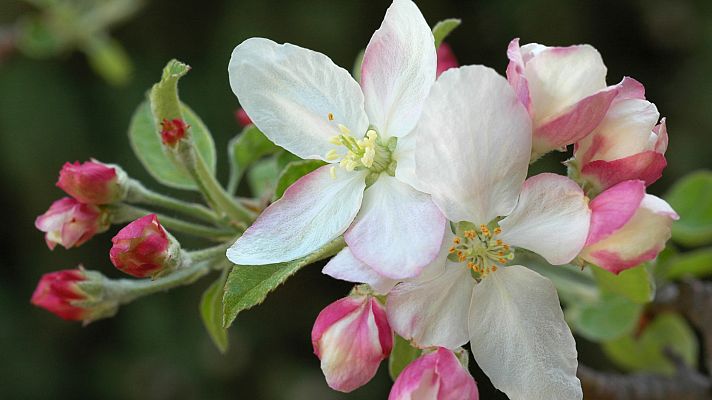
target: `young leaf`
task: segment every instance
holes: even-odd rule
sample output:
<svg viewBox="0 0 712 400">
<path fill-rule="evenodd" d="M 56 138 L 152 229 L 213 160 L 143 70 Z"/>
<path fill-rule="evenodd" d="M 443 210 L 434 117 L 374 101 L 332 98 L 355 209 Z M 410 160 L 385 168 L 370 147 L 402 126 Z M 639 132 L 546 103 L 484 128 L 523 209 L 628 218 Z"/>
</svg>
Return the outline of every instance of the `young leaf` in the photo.
<svg viewBox="0 0 712 400">
<path fill-rule="evenodd" d="M 212 283 L 204 293 L 201 300 L 200 311 L 203 322 L 213 342 L 221 353 L 225 353 L 228 348 L 228 336 L 227 329 L 223 327 L 222 320 L 222 295 L 227 276 L 226 269 L 219 279 Z"/>
<path fill-rule="evenodd" d="M 228 277 L 224 290 L 223 301 L 223 326 L 227 328 L 231 325 L 240 312 L 251 308 L 263 302 L 267 295 L 303 267 L 320 260 L 334 255 L 345 246 L 343 238 L 339 237 L 312 253 L 300 259 L 288 262 L 267 265 L 249 266 L 234 266 Z"/>
<path fill-rule="evenodd" d="M 655 284 L 645 265 L 639 266 L 626 270 L 617 275 L 596 266 L 591 266 L 591 269 L 600 289 L 607 292 L 621 295 L 638 304 L 645 304 L 653 300 L 655 289 Z"/>
<path fill-rule="evenodd" d="M 404 368 L 421 355 L 422 351 L 417 348 L 412 346 L 407 340 L 396 334 L 394 337 L 393 348 L 389 358 L 388 367 L 391 378 L 395 381 Z"/>
<path fill-rule="evenodd" d="M 191 177 L 185 169 L 177 167 L 176 163 L 166 154 L 159 135 L 160 127 L 154 121 L 148 101 L 144 101 L 138 107 L 131 120 L 128 133 L 131 145 L 137 157 L 149 173 L 158 181 L 167 186 L 182 189 L 193 189 L 197 188 Z M 182 113 L 187 124 L 191 126 L 191 134 L 197 150 L 202 156 L 211 170 L 215 172 L 216 160 L 214 142 L 207 128 L 199 117 L 186 105 L 182 103 Z"/>
<path fill-rule="evenodd" d="M 352 68 L 352 75 L 356 81 L 360 83 L 361 81 L 361 71 L 364 57 L 365 53 L 365 49 L 362 49 L 357 55 L 355 59 L 354 64 Z"/>
<path fill-rule="evenodd" d="M 291 162 L 282 170 L 277 180 L 275 189 L 274 200 L 280 199 L 286 190 L 286 189 L 302 177 L 322 166 L 326 163 L 320 160 L 300 160 Z"/>
<path fill-rule="evenodd" d="M 595 341 L 611 340 L 620 337 L 633 331 L 637 323 L 643 306 L 632 302 L 625 297 L 613 294 L 603 293 L 599 301 L 591 304 L 580 304 L 569 306 L 574 312 L 568 310 L 569 316 L 573 315 L 571 322 L 574 330 L 582 336 L 590 340 Z"/>
<path fill-rule="evenodd" d="M 278 152 L 281 149 L 273 143 L 257 128 L 253 125 L 248 125 L 241 133 L 230 141 L 228 145 L 228 150 L 230 162 L 230 178 L 228 188 L 229 193 L 234 193 L 242 177 L 250 165 L 264 156 Z"/>
<path fill-rule="evenodd" d="M 697 246 L 712 243 L 712 171 L 699 171 L 688 175 L 676 183 L 667 194 L 666 199 L 680 216 L 680 220 L 675 222 L 672 227 L 672 239 L 686 246 Z"/>
<path fill-rule="evenodd" d="M 451 18 L 451 19 L 442 20 L 435 25 L 432 30 L 435 41 L 435 48 L 439 47 L 443 40 L 456 28 L 462 23 L 460 19 Z"/>
<path fill-rule="evenodd" d="M 665 277 L 672 280 L 682 278 L 686 276 L 699 277 L 697 278 L 712 276 L 712 247 L 708 247 L 690 252 L 684 253 L 674 256 L 666 262 L 665 269 Z"/>
<path fill-rule="evenodd" d="M 190 71 L 190 66 L 173 59 L 164 67 L 161 80 L 152 87 L 149 93 L 149 98 L 151 106 L 151 110 L 156 120 L 159 122 L 165 119 L 171 120 L 177 118 L 183 119 L 178 93 L 178 80 Z"/>
<path fill-rule="evenodd" d="M 603 344 L 604 351 L 609 358 L 621 367 L 630 371 L 640 371 L 666 374 L 671 376 L 675 374 L 676 370 L 675 366 L 664 353 L 664 349 L 669 349 L 681 358 L 689 366 L 696 369 L 699 349 L 699 345 L 694 332 L 683 318 L 673 313 L 666 313 L 657 316 L 642 332 L 639 337 L 629 335 Z"/>
<path fill-rule="evenodd" d="M 280 173 L 280 169 L 275 158 L 268 158 L 254 163 L 247 174 L 247 181 L 253 196 L 257 198 L 270 197 L 276 186 L 278 177 Z"/>
</svg>

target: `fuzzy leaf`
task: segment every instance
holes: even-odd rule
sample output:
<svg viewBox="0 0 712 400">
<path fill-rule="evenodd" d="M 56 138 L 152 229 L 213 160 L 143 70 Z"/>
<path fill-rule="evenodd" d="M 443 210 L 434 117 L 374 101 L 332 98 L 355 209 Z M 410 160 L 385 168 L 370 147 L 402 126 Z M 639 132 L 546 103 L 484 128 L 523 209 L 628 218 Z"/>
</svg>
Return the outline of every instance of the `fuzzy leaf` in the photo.
<svg viewBox="0 0 712 400">
<path fill-rule="evenodd" d="M 460 19 L 451 18 L 451 19 L 442 20 L 435 25 L 432 30 L 435 41 L 435 48 L 439 47 L 445 38 L 456 28 L 462 23 Z"/>
<path fill-rule="evenodd" d="M 297 180 L 320 167 L 326 164 L 326 163 L 320 160 L 297 160 L 289 163 L 281 172 L 277 180 L 275 191 L 274 200 L 281 198 L 287 188 L 297 181 Z"/>
<path fill-rule="evenodd" d="M 221 353 L 225 353 L 228 348 L 228 336 L 227 329 L 223 327 L 222 320 L 222 295 L 226 280 L 227 274 L 223 273 L 221 277 L 210 285 L 203 295 L 200 304 L 200 311 L 203 322 L 213 342 Z"/>
<path fill-rule="evenodd" d="M 345 245 L 343 237 L 335 239 L 313 253 L 302 258 L 288 262 L 268 265 L 246 266 L 237 265 L 232 268 L 226 283 L 223 296 L 223 326 L 227 328 L 231 325 L 240 312 L 251 308 L 263 302 L 269 293 L 275 289 L 303 267 L 325 258 L 332 256 L 342 249 Z"/>
<path fill-rule="evenodd" d="M 570 307 L 567 311 L 573 329 L 582 336 L 590 340 L 595 341 L 611 340 L 632 332 L 638 322 L 639 316 L 642 310 L 642 306 L 633 302 L 622 296 L 611 294 L 603 293 L 598 301 L 590 304 L 580 304 Z"/>
<path fill-rule="evenodd" d="M 645 304 L 653 300 L 655 292 L 655 284 L 645 265 L 639 266 L 626 270 L 617 275 L 596 266 L 591 266 L 594 276 L 601 290 L 611 293 L 621 295 L 634 302 L 640 304 Z"/>
<path fill-rule="evenodd" d="M 699 171 L 688 175 L 676 183 L 667 194 L 666 199 L 680 216 L 680 220 L 676 221 L 672 227 L 672 236 L 673 240 L 687 246 L 693 247 L 712 243 L 712 171 Z"/>
<path fill-rule="evenodd" d="M 688 276 L 700 278 L 707 277 L 712 275 L 712 247 L 709 247 L 681 254 L 671 257 L 665 264 L 665 277 L 668 279 L 679 279 Z"/>
<path fill-rule="evenodd" d="M 278 152 L 280 148 L 270 141 L 258 128 L 253 125 L 247 125 L 242 132 L 230 141 L 228 148 L 230 163 L 230 188 L 235 189 L 249 166 L 264 156 Z"/>
<path fill-rule="evenodd" d="M 394 334 L 394 339 L 393 348 L 390 355 L 388 365 L 390 377 L 395 381 L 404 368 L 420 356 L 422 352 L 421 350 L 411 345 L 407 340 L 396 334 Z"/>
<path fill-rule="evenodd" d="M 670 350 L 682 358 L 691 368 L 696 369 L 699 349 L 699 345 L 694 332 L 683 318 L 676 314 L 666 313 L 657 316 L 642 332 L 637 338 L 632 334 L 603 344 L 604 351 L 609 358 L 621 367 L 629 371 L 640 371 L 666 374 L 671 376 L 675 374 L 676 370 L 675 366 L 664 353 L 665 348 Z"/>
<path fill-rule="evenodd" d="M 274 158 L 267 158 L 254 163 L 247 174 L 247 181 L 253 196 L 257 198 L 269 198 L 274 191 L 280 171 L 277 160 Z"/>
</svg>

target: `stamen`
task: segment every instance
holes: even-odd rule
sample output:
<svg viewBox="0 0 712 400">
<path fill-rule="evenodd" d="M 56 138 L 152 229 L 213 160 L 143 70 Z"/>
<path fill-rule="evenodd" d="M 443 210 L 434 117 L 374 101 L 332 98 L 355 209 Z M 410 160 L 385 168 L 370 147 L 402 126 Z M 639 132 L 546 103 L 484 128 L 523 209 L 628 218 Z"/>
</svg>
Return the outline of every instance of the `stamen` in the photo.
<svg viewBox="0 0 712 400">
<path fill-rule="evenodd" d="M 332 161 L 338 159 L 340 156 L 335 149 L 333 149 L 328 152 L 327 153 L 325 157 L 328 161 Z"/>
<path fill-rule="evenodd" d="M 449 252 L 453 256 L 449 256 L 450 261 L 457 261 L 465 263 L 466 267 L 475 273 L 474 277 L 479 280 L 496 271 L 514 258 L 514 256 L 509 245 L 494 237 L 502 233 L 501 227 L 497 226 L 491 229 L 486 224 L 481 224 L 477 230 L 471 229 L 461 231 L 460 236 L 455 236 L 452 240 L 454 245 L 450 247 Z"/>
<path fill-rule="evenodd" d="M 350 135 L 351 131 L 345 126 L 341 124 L 338 124 L 338 127 L 341 132 L 345 135 Z"/>
<path fill-rule="evenodd" d="M 328 113 L 328 119 L 329 121 L 333 121 L 334 120 L 334 116 L 333 113 L 329 112 L 331 113 Z"/>
<path fill-rule="evenodd" d="M 333 165 L 330 169 L 330 176 L 332 179 L 336 179 L 336 167 L 334 166 Z"/>
</svg>

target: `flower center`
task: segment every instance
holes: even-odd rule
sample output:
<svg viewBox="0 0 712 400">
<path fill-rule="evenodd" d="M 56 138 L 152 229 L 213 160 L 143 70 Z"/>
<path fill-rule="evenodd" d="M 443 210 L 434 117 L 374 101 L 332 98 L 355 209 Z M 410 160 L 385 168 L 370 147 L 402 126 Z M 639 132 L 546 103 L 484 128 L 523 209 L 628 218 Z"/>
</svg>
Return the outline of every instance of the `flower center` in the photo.
<svg viewBox="0 0 712 400">
<path fill-rule="evenodd" d="M 478 229 L 466 229 L 462 231 L 461 235 L 456 236 L 453 240 L 453 245 L 449 250 L 449 254 L 448 258 L 452 261 L 466 263 L 467 267 L 472 271 L 473 275 L 477 280 L 486 277 L 489 273 L 494 272 L 499 268 L 503 266 L 514 258 L 514 253 L 510 246 L 496 237 L 502 233 L 502 229 L 498 226 L 491 230 L 487 225 L 482 224 Z"/>
<path fill-rule="evenodd" d="M 379 174 L 385 171 L 391 175 L 395 175 L 395 160 L 392 159 L 392 155 L 396 142 L 396 138 L 393 138 L 386 143 L 381 140 L 375 130 L 369 129 L 366 134 L 362 139 L 357 139 L 351 135 L 351 131 L 345 125 L 339 124 L 337 125 L 342 134 L 331 137 L 330 142 L 338 146 L 343 146 L 346 151 L 345 153 L 336 149 L 330 150 L 325 156 L 326 160 L 331 162 L 339 160 L 338 166 L 348 171 L 361 170 L 368 170 L 373 174 Z M 336 173 L 336 166 L 332 166 L 330 172 L 333 179 Z M 329 120 L 333 122 L 333 114 L 329 114 Z"/>
</svg>

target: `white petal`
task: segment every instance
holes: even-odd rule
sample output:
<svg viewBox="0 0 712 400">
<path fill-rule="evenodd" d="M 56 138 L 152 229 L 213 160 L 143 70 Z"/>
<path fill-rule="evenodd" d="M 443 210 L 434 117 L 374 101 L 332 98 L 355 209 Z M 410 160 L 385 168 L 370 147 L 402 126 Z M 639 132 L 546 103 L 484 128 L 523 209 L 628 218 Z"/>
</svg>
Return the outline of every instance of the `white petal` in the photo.
<svg viewBox="0 0 712 400">
<path fill-rule="evenodd" d="M 348 127 L 356 137 L 363 136 L 368 126 L 361 89 L 346 70 L 337 66 L 325 55 L 290 44 L 279 44 L 264 38 L 251 38 L 238 45 L 233 51 L 228 70 L 232 90 L 253 122 L 270 140 L 302 158 L 323 158 L 327 152 L 336 147 L 328 141 L 330 137 L 341 134 L 338 123 Z"/>
<path fill-rule="evenodd" d="M 446 220 L 435 204 L 431 201 L 430 196 L 417 191 L 393 177 L 383 174 L 366 190 L 362 207 L 353 224 L 344 235 L 346 242 L 355 256 L 382 275 L 395 279 L 415 278 L 438 254 L 442 243 Z"/>
<path fill-rule="evenodd" d="M 447 262 L 444 268 L 444 272 L 437 277 L 426 282 L 407 282 L 397 285 L 389 294 L 387 300 L 388 320 L 395 332 L 407 339 L 412 340 L 420 347 L 438 346 L 454 349 L 467 343 L 468 339 L 467 317 L 469 310 L 473 287 L 475 282 L 467 268 L 462 264 Z"/>
<path fill-rule="evenodd" d="M 500 239 L 511 245 L 528 249 L 541 255 L 550 263 L 556 265 L 568 263 L 579 254 L 585 243 L 589 230 L 591 212 L 588 206 L 588 200 L 579 186 L 572 180 L 564 176 L 551 173 L 542 173 L 526 180 L 517 206 L 510 215 L 499 222 L 503 232 Z"/>
<path fill-rule="evenodd" d="M 478 364 L 490 379 L 495 387 L 505 393 L 512 400 L 577 400 L 583 397 L 580 382 L 576 376 L 577 364 L 577 353 L 574 339 L 564 319 L 555 288 L 549 280 L 522 266 L 509 266 L 492 273 L 474 288 L 469 325 L 471 350 Z"/>
<path fill-rule="evenodd" d="M 422 186 L 419 178 L 416 174 L 415 163 L 415 152 L 417 140 L 415 134 L 412 133 L 398 139 L 397 145 L 392 155 L 397 164 L 395 172 L 396 178 L 405 183 L 422 192 L 425 192 Z"/>
<path fill-rule="evenodd" d="M 386 138 L 394 136 L 399 137 L 405 135 L 413 129 L 419 117 L 426 97 L 435 79 L 437 58 L 432 32 L 417 6 L 411 0 L 395 0 L 388 10 L 381 26 L 373 35 L 366 49 L 362 66 L 361 81 L 366 103 L 365 107 L 371 124 L 376 127 L 380 135 Z"/>
<path fill-rule="evenodd" d="M 286 190 L 282 198 L 269 206 L 245 232 L 227 252 L 228 260 L 240 265 L 259 265 L 290 261 L 307 255 L 318 249 L 344 232 L 353 220 L 361 204 L 365 182 L 365 174 L 340 170 L 333 179 L 329 172 L 331 166 L 326 165 L 301 178 Z"/>
<path fill-rule="evenodd" d="M 389 292 L 396 284 L 397 280 L 390 279 L 379 274 L 371 268 L 353 256 L 350 249 L 347 246 L 328 262 L 321 272 L 325 274 L 337 279 L 343 280 L 356 283 L 367 283 L 377 294 L 384 294 Z"/>
<path fill-rule="evenodd" d="M 450 220 L 457 222 L 464 220 L 475 223 L 487 223 L 495 217 L 507 215 L 515 206 L 519 192 L 526 176 L 531 152 L 531 122 L 527 111 L 517 98 L 507 81 L 492 69 L 480 66 L 469 66 L 449 70 L 442 74 L 432 89 L 421 118 L 413 134 L 417 135 L 416 156 L 416 171 L 425 191 L 432 194 L 434 200 Z"/>
<path fill-rule="evenodd" d="M 526 63 L 525 70 L 536 126 L 540 125 L 548 119 L 555 117 L 580 100 L 606 87 L 605 79 L 607 70 L 598 51 L 590 45 L 544 48 L 540 45 L 535 45 L 537 50 L 530 61 Z M 521 48 L 526 53 L 528 44 Z"/>
</svg>

